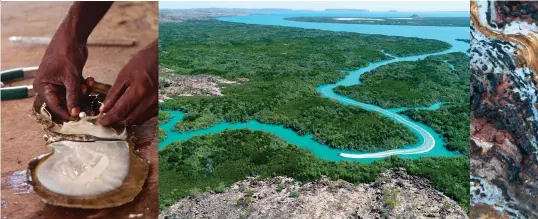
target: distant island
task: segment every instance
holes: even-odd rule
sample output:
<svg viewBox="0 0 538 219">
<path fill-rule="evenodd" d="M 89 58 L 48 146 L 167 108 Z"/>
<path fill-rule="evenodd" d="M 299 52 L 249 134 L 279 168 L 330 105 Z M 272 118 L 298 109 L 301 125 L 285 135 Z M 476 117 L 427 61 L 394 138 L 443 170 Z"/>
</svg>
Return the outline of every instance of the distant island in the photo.
<svg viewBox="0 0 538 219">
<path fill-rule="evenodd" d="M 399 12 L 396 10 L 390 10 L 387 12 Z"/>
<path fill-rule="evenodd" d="M 325 9 L 326 12 L 369 12 L 369 10 L 365 9 Z"/>
<path fill-rule="evenodd" d="M 394 25 L 417 26 L 432 26 L 455 27 L 469 27 L 469 17 L 422 17 L 418 14 L 414 14 L 408 17 L 293 17 L 283 18 L 286 20 L 304 22 L 329 23 L 361 24 L 380 25 Z"/>
<path fill-rule="evenodd" d="M 423 18 L 421 16 L 417 14 L 414 14 L 410 16 L 410 18 L 417 19 Z"/>
</svg>

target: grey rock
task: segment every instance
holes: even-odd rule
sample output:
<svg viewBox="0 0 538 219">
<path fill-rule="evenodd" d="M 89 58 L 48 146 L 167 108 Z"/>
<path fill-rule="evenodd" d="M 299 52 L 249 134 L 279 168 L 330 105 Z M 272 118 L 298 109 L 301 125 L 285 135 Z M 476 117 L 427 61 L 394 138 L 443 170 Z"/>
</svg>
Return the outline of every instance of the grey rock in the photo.
<svg viewBox="0 0 538 219">
<path fill-rule="evenodd" d="M 334 181 L 325 177 L 313 182 L 302 184 L 290 178 L 281 176 L 267 179 L 248 178 L 242 181 L 236 182 L 227 192 L 218 194 L 207 192 L 197 197 L 201 202 L 196 202 L 189 198 L 183 199 L 162 213 L 159 218 L 253 218 L 382 218 L 386 217 L 393 218 L 469 218 L 456 202 L 431 187 L 427 179 L 410 175 L 403 169 L 394 169 L 380 174 L 375 182 L 356 185 L 340 180 Z M 248 191 L 252 191 L 257 199 L 253 199 L 246 205 L 237 205 L 237 200 L 245 197 Z M 279 184 L 287 188 L 280 192 L 275 192 Z M 290 197 L 290 192 L 298 192 L 298 197 Z M 194 208 L 198 211 L 198 215 L 192 213 Z"/>
</svg>

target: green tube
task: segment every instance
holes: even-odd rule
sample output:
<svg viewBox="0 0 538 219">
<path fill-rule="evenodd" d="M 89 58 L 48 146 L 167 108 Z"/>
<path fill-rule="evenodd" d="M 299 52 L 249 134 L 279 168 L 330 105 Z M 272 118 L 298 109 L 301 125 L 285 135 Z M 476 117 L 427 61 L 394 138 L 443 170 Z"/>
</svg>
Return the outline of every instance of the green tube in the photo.
<svg viewBox="0 0 538 219">
<path fill-rule="evenodd" d="M 24 77 L 24 72 L 22 68 L 17 68 L 15 69 L 11 69 L 3 71 L 0 72 L 0 80 L 1 82 L 5 82 L 18 79 L 23 79 Z"/>
<path fill-rule="evenodd" d="M 29 90 L 27 86 L 19 86 L 17 87 L 1 88 L 0 91 L 0 99 L 3 100 L 21 99 L 29 97 Z"/>
</svg>

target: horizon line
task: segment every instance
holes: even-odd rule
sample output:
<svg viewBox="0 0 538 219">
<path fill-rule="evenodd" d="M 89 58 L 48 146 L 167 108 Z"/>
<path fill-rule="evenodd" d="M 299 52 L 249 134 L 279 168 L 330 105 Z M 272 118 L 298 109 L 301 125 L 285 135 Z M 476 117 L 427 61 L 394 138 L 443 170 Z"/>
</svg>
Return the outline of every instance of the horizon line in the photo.
<svg viewBox="0 0 538 219">
<path fill-rule="evenodd" d="M 336 8 L 314 9 L 305 9 L 283 8 L 249 8 L 227 7 L 204 7 L 182 8 L 165 8 L 159 7 L 159 11 L 164 9 L 169 10 L 182 10 L 203 9 L 234 9 L 251 10 L 272 9 L 283 9 L 293 11 L 309 11 L 322 12 L 328 10 L 332 10 L 336 9 L 343 10 L 365 10 L 361 12 L 392 12 L 390 11 L 399 12 L 469 12 L 470 14 L 470 11 L 462 10 L 418 10 L 414 11 L 408 10 L 398 10 L 394 9 L 384 10 L 373 10 L 357 8 Z"/>
</svg>

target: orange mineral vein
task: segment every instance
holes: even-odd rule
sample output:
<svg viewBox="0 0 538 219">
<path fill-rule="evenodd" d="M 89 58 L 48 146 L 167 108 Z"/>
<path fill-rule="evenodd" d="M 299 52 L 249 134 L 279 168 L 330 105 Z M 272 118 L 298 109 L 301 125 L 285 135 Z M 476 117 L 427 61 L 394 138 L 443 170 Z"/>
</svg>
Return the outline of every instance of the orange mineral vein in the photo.
<svg viewBox="0 0 538 219">
<path fill-rule="evenodd" d="M 491 38 L 496 38 L 504 41 L 516 43 L 517 44 L 523 46 L 523 49 L 515 49 L 520 57 L 514 58 L 519 61 L 518 66 L 524 65 L 532 69 L 535 74 L 534 74 L 533 78 L 534 82 L 538 82 L 538 64 L 537 60 L 538 44 L 538 40 L 536 36 L 530 33 L 528 35 L 520 34 L 510 34 L 504 35 L 488 28 L 482 25 L 480 22 L 479 8 L 482 6 L 478 5 L 475 1 L 471 1 L 471 21 L 480 32 L 487 36 Z"/>
</svg>

